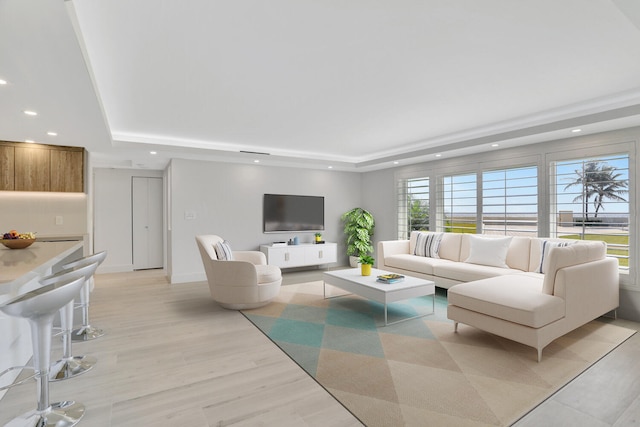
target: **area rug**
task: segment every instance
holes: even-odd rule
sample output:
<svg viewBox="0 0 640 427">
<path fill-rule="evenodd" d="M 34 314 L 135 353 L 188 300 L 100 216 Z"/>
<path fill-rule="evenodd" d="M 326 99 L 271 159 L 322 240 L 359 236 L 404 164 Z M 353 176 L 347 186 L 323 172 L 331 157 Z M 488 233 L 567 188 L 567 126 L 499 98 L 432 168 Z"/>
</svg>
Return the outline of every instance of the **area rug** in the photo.
<svg viewBox="0 0 640 427">
<path fill-rule="evenodd" d="M 383 305 L 352 295 L 324 299 L 323 294 L 323 281 L 283 286 L 276 301 L 260 309 L 244 310 L 243 314 L 321 385 L 367 426 L 505 426 L 513 423 L 636 332 L 599 321 L 594 321 L 556 340 L 544 349 L 542 362 L 538 363 L 535 349 L 460 324 L 458 333 L 453 332 L 453 323 L 446 318 L 446 295 L 444 291 L 437 293 L 434 314 L 384 327 Z M 430 313 L 432 309 L 431 296 L 391 304 L 388 309 L 390 322 L 418 314 Z M 345 293 L 339 289 L 327 286 L 330 296 Z"/>
</svg>

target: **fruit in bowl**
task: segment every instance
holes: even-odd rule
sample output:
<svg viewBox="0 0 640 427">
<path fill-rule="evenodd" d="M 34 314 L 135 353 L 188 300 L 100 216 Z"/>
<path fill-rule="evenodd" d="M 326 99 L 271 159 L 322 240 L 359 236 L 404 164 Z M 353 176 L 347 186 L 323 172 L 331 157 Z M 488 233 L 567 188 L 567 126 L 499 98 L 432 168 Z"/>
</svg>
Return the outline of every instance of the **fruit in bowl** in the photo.
<svg viewBox="0 0 640 427">
<path fill-rule="evenodd" d="M 11 230 L 7 233 L 4 233 L 0 242 L 5 246 L 11 249 L 20 249 L 25 248 L 31 245 L 35 240 L 35 232 L 20 233 L 15 230 Z"/>
</svg>

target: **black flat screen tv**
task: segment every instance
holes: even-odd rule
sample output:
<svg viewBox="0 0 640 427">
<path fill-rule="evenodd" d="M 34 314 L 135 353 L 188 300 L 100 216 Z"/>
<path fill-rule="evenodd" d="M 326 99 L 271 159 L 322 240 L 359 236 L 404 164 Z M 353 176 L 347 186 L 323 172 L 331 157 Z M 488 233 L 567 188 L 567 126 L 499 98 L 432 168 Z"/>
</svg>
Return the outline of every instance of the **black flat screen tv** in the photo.
<svg viewBox="0 0 640 427">
<path fill-rule="evenodd" d="M 319 231 L 324 230 L 324 197 L 320 196 L 286 195 L 276 194 L 264 194 L 263 207 L 263 221 L 265 233 L 276 232 Z"/>
</svg>

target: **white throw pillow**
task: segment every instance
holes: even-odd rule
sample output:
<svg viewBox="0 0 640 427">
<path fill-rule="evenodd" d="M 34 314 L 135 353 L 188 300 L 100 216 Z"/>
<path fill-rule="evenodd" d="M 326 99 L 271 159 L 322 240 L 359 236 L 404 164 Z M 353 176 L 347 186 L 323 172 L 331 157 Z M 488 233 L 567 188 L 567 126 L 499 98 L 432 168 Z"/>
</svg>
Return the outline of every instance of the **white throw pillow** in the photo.
<svg viewBox="0 0 640 427">
<path fill-rule="evenodd" d="M 418 232 L 416 238 L 416 243 L 414 251 L 414 255 L 435 258 L 439 258 L 438 253 L 441 241 L 444 233 L 428 232 Z"/>
<path fill-rule="evenodd" d="M 497 238 L 489 238 L 472 235 L 468 235 L 469 239 L 470 247 L 469 257 L 464 262 L 469 263 L 505 268 L 509 268 L 506 263 L 506 259 L 510 243 L 511 243 L 512 237 Z"/>
<path fill-rule="evenodd" d="M 215 250 L 218 260 L 233 260 L 232 251 L 230 245 L 228 241 L 224 240 L 224 241 L 216 243 L 215 246 Z"/>
<path fill-rule="evenodd" d="M 565 247 L 575 243 L 570 241 L 566 241 L 554 242 L 546 240 L 542 240 L 540 243 L 541 247 L 541 257 L 539 265 L 535 272 L 544 274 L 548 271 L 549 261 L 548 255 L 551 247 Z"/>
</svg>

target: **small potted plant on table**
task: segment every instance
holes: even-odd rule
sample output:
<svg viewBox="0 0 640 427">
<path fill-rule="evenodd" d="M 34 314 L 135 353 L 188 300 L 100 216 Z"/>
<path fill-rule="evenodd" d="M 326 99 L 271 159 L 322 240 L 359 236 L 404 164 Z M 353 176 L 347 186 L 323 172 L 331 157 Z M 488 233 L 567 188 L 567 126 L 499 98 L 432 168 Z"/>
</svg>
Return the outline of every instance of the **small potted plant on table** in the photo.
<svg viewBox="0 0 640 427">
<path fill-rule="evenodd" d="M 361 267 L 361 272 L 362 276 L 370 276 L 371 274 L 372 265 L 373 265 L 375 261 L 374 258 L 368 255 L 364 255 L 359 258 L 359 260 Z"/>
<path fill-rule="evenodd" d="M 316 232 L 315 235 L 315 241 L 317 242 L 321 242 L 322 240 L 322 234 L 318 232 Z"/>
</svg>

